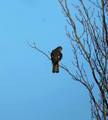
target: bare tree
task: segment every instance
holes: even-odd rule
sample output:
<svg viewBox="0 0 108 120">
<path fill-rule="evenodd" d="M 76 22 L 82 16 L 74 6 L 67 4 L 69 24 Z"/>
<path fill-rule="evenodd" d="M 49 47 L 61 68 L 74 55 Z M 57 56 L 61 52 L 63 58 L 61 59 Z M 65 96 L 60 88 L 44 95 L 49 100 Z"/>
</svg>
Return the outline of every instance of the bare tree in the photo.
<svg viewBox="0 0 108 120">
<path fill-rule="evenodd" d="M 92 119 L 101 120 L 107 120 L 108 112 L 108 16 L 107 14 L 108 0 L 78 0 L 75 5 L 67 0 L 59 0 L 59 2 L 61 6 L 65 16 L 68 23 L 66 33 L 70 41 L 74 57 L 73 61 L 74 63 L 74 67 L 76 70 L 76 74 L 72 75 L 75 76 L 75 80 L 78 80 L 81 84 L 85 86 L 89 93 L 91 105 Z M 97 97 L 94 91 L 98 91 L 98 95 Z M 72 6 L 75 11 L 72 11 Z M 86 67 L 87 68 L 89 69 L 87 71 Z"/>
<path fill-rule="evenodd" d="M 70 43 L 72 51 L 72 57 L 73 59 L 72 64 L 73 62 L 72 67 L 74 67 L 74 71 L 71 70 L 62 64 L 59 66 L 61 67 L 71 76 L 72 80 L 78 81 L 79 82 L 86 88 L 88 92 L 90 97 L 91 111 L 91 119 L 94 120 L 107 120 L 108 114 L 108 13 L 107 15 L 108 9 L 108 0 L 75 0 L 78 2 L 73 3 L 73 1 L 63 0 L 58 0 L 62 9 L 63 12 L 66 18 L 67 24 L 66 30 L 66 34 Z M 37 48 L 35 44 L 29 46 L 33 47 L 44 55 L 50 60 L 51 60 L 49 56 L 44 52 L 38 48 Z"/>
</svg>

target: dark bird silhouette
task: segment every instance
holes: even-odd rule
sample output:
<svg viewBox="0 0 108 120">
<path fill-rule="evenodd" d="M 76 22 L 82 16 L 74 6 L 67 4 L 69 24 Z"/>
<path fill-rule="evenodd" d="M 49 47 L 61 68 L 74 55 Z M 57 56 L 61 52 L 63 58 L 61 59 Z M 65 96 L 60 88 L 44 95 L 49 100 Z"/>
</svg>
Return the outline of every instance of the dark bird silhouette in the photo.
<svg viewBox="0 0 108 120">
<path fill-rule="evenodd" d="M 53 65 L 52 68 L 52 72 L 55 73 L 59 73 L 59 63 L 62 58 L 62 54 L 61 50 L 62 52 L 62 47 L 60 46 L 58 47 L 53 50 L 52 50 L 51 54 L 51 58 L 52 64 Z"/>
</svg>

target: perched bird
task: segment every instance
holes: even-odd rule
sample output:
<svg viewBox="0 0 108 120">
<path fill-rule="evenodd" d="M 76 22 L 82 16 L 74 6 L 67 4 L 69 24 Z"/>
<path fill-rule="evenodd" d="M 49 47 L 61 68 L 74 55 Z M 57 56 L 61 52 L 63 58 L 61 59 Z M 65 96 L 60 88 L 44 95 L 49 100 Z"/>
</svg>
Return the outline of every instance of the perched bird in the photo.
<svg viewBox="0 0 108 120">
<path fill-rule="evenodd" d="M 53 65 L 52 68 L 52 72 L 54 73 L 58 73 L 59 71 L 59 63 L 62 58 L 62 54 L 61 50 L 62 52 L 62 47 L 60 46 L 52 50 L 51 54 L 51 58 L 52 64 Z"/>
</svg>

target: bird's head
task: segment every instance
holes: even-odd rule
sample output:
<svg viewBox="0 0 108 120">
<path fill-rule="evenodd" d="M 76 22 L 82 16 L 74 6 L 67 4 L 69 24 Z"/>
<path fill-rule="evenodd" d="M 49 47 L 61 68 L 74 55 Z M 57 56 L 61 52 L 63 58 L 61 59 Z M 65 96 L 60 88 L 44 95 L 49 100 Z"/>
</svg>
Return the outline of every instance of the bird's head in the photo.
<svg viewBox="0 0 108 120">
<path fill-rule="evenodd" d="M 59 46 L 55 49 L 57 49 L 61 51 L 62 51 L 62 47 L 60 46 Z"/>
</svg>

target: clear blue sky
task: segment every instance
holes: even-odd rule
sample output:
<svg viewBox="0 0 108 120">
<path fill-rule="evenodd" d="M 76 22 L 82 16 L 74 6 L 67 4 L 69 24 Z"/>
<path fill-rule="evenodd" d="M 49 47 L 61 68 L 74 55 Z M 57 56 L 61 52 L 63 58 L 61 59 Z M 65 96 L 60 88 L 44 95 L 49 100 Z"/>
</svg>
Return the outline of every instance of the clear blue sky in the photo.
<svg viewBox="0 0 108 120">
<path fill-rule="evenodd" d="M 51 63 L 42 55 L 36 51 L 32 49 L 27 45 L 26 40 L 31 41 L 29 42 L 35 41 L 40 48 L 47 52 L 59 45 L 61 45 L 64 41 L 66 42 L 63 45 L 63 52 L 64 56 L 63 59 L 63 63 L 67 64 L 71 64 L 71 57 L 69 53 L 70 48 L 69 43 L 65 41 L 66 39 L 65 32 L 65 25 L 66 23 L 60 7 L 57 0 L 0 0 L 0 120 L 90 120 L 90 113 L 88 95 L 86 90 L 77 82 L 73 82 L 67 74 L 61 69 L 59 74 L 52 74 L 51 69 Z"/>
</svg>

